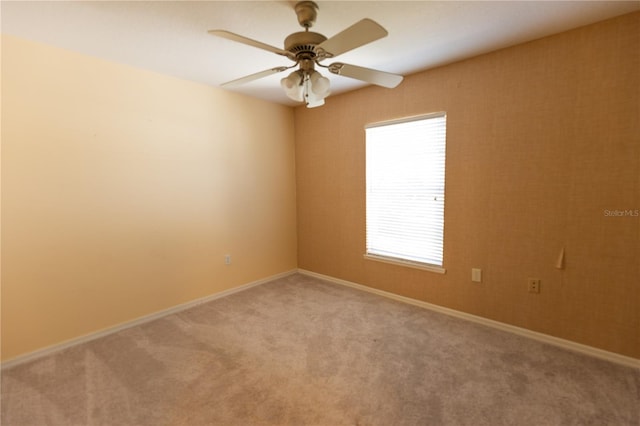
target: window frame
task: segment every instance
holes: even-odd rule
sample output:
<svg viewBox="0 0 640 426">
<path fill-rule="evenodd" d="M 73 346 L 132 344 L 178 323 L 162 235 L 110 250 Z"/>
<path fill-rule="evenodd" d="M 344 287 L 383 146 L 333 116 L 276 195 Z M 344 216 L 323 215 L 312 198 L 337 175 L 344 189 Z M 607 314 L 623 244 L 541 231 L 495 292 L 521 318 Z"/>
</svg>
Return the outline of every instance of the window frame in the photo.
<svg viewBox="0 0 640 426">
<path fill-rule="evenodd" d="M 442 179 L 443 189 L 443 196 L 446 192 L 446 150 L 447 140 L 446 136 L 447 120 L 447 115 L 446 110 L 430 113 L 379 122 L 369 123 L 364 126 L 365 134 L 365 240 L 365 250 L 364 259 L 371 260 L 396 265 L 420 269 L 442 274 L 446 273 L 444 254 L 444 242 L 445 238 L 444 227 L 444 213 L 446 196 L 442 206 L 442 236 L 441 242 L 442 246 L 441 265 L 407 259 L 405 258 L 389 256 L 369 252 L 369 231 L 368 227 L 369 223 L 368 217 L 369 211 L 369 174 L 368 163 L 369 150 L 367 134 L 368 129 L 418 121 L 427 120 L 435 118 L 444 118 L 444 137 L 443 146 L 444 150 Z"/>
</svg>

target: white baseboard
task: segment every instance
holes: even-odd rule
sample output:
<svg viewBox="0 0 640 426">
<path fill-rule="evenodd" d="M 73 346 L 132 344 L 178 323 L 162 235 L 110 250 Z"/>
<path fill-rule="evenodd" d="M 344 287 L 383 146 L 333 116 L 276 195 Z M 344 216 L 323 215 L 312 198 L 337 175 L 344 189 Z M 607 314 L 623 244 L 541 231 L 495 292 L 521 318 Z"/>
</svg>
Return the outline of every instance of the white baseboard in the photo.
<svg viewBox="0 0 640 426">
<path fill-rule="evenodd" d="M 90 341 L 139 325 L 194 307 L 198 305 L 231 295 L 268 282 L 294 274 L 298 271 L 293 270 L 278 274 L 242 285 L 191 301 L 171 307 L 167 309 L 156 312 L 110 327 L 56 344 L 16 357 L 6 361 L 2 362 L 1 369 L 4 370 L 63 350 Z"/>
<path fill-rule="evenodd" d="M 297 269 L 278 274 L 188 302 L 92 333 L 49 346 L 2 362 L 1 369 L 7 369 L 63 350 L 93 340 L 191 308 L 271 281 L 291 275 L 296 272 L 378 295 L 409 304 L 491 327 L 573 351 L 633 368 L 640 369 L 640 360 L 567 340 L 466 313 L 436 305 L 344 280 L 302 269 Z"/>
<path fill-rule="evenodd" d="M 522 328 L 504 323 L 421 301 L 348 281 L 317 273 L 302 269 L 297 269 L 300 274 L 306 275 L 371 293 L 427 309 L 487 326 L 546 343 L 569 350 L 629 367 L 640 369 L 640 359 L 629 357 L 560 338 Z"/>
</svg>

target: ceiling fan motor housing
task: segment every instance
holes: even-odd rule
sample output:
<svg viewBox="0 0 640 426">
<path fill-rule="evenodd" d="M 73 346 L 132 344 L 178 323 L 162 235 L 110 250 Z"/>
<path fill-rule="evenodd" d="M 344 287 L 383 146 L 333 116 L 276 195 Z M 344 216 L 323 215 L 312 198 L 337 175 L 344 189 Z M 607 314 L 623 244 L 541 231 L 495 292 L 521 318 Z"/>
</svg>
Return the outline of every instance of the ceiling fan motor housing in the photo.
<svg viewBox="0 0 640 426">
<path fill-rule="evenodd" d="M 306 31 L 304 32 L 297 32 L 290 35 L 285 39 L 284 46 L 285 50 L 295 55 L 297 59 L 315 58 L 317 54 L 315 47 L 326 40 L 327 38 L 321 34 L 313 32 Z"/>
</svg>

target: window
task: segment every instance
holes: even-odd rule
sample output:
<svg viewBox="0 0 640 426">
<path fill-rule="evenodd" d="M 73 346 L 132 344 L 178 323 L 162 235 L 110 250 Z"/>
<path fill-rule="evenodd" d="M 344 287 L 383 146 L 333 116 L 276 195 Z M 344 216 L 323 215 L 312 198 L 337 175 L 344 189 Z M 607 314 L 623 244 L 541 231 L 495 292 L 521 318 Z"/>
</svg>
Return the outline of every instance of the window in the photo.
<svg viewBox="0 0 640 426">
<path fill-rule="evenodd" d="M 421 267 L 443 273 L 444 199 L 446 131 L 446 113 L 439 113 L 374 124 L 366 126 L 366 258 Z"/>
</svg>

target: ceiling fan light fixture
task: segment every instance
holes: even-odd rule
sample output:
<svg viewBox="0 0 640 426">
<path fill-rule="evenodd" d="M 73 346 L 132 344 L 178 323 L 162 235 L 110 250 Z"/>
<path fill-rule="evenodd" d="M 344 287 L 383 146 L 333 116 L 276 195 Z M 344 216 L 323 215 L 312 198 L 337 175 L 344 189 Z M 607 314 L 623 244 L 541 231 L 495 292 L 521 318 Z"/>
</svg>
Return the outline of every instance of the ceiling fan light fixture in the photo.
<svg viewBox="0 0 640 426">
<path fill-rule="evenodd" d="M 328 87 L 329 89 L 328 80 L 316 71 L 313 71 L 307 75 L 304 81 L 304 100 L 306 103 L 307 108 L 312 108 L 324 105 L 324 98 L 329 95 Z M 326 83 L 321 80 L 322 79 L 326 80 Z M 316 85 L 319 81 L 320 83 Z"/>
<path fill-rule="evenodd" d="M 298 102 L 305 102 L 309 108 L 320 106 L 324 104 L 324 98 L 330 94 L 330 83 L 329 79 L 323 76 L 318 72 L 314 70 L 308 71 L 298 70 L 293 72 L 281 80 L 281 86 L 288 98 Z"/>
<path fill-rule="evenodd" d="M 309 79 L 311 84 L 311 89 L 315 95 L 319 97 L 324 99 L 326 97 L 330 94 L 330 83 L 329 79 L 323 76 L 318 72 L 314 70 L 311 74 Z"/>
<path fill-rule="evenodd" d="M 299 71 L 294 71 L 288 76 L 282 79 L 281 80 L 281 85 L 284 90 L 286 95 L 291 99 L 300 102 L 304 101 L 303 93 L 304 89 L 303 84 L 303 74 Z"/>
</svg>

